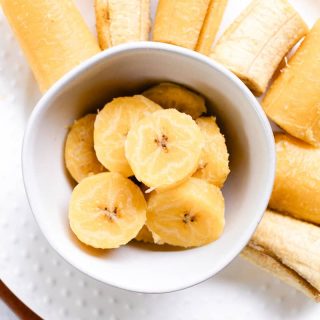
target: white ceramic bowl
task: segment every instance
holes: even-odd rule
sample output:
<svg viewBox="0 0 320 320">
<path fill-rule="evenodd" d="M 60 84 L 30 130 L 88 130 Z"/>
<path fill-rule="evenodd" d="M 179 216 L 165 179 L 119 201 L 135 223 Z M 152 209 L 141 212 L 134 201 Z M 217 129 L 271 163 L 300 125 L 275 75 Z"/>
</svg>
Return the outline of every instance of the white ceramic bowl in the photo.
<svg viewBox="0 0 320 320">
<path fill-rule="evenodd" d="M 108 50 L 90 59 L 66 75 L 45 94 L 34 110 L 29 121 L 24 140 L 23 151 L 23 173 L 26 192 L 34 215 L 44 235 L 55 250 L 71 264 L 85 273 L 107 284 L 133 291 L 152 293 L 160 293 L 182 289 L 198 283 L 214 275 L 236 257 L 251 237 L 267 205 L 274 179 L 275 158 L 273 136 L 269 123 L 257 101 L 247 88 L 232 74 L 221 66 L 204 56 L 186 49 L 164 44 L 144 42 L 123 45 Z M 218 119 L 226 138 L 228 149 L 231 155 L 231 173 L 223 190 L 226 206 L 226 225 L 222 237 L 216 242 L 199 248 L 179 250 L 134 243 L 115 250 L 104 251 L 87 249 L 78 242 L 70 231 L 67 218 L 68 204 L 73 185 L 65 169 L 63 158 L 64 144 L 68 126 L 76 119 L 90 111 L 94 111 L 115 96 L 137 93 L 151 84 L 163 81 L 171 81 L 185 85 L 206 96 L 209 109 Z"/>
</svg>

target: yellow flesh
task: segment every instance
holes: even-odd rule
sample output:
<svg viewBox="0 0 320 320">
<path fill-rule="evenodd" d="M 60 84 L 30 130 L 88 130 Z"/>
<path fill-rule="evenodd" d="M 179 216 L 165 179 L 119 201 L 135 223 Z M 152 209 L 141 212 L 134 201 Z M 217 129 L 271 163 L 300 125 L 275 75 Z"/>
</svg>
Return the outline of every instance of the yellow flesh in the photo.
<svg viewBox="0 0 320 320">
<path fill-rule="evenodd" d="M 204 148 L 203 148 L 198 168 L 193 176 L 199 178 L 207 180 L 210 183 L 214 184 L 220 188 L 221 188 L 226 180 L 229 173 L 229 163 L 228 159 L 229 155 L 227 149 L 224 136 L 222 135 L 214 117 L 202 117 L 198 119 L 197 118 L 196 122 L 200 128 L 202 134 L 204 138 Z"/>
<path fill-rule="evenodd" d="M 199 161 L 203 145 L 203 138 L 199 128 L 191 117 L 174 109 L 166 109 L 157 111 L 141 120 L 138 124 L 131 129 L 128 135 L 125 148 L 126 156 L 137 179 L 151 188 L 164 189 L 178 184 L 193 174 L 197 168 Z"/>
<path fill-rule="evenodd" d="M 147 243 L 154 243 L 153 237 L 151 232 L 149 230 L 146 225 L 144 226 L 143 226 L 141 230 L 140 230 L 138 234 L 135 238 L 135 240 L 140 241 Z"/>
<path fill-rule="evenodd" d="M 84 117 L 76 121 L 73 125 L 67 137 L 65 148 L 65 160 L 66 166 L 72 177 L 79 183 L 83 178 L 105 171 L 104 167 L 102 165 L 98 160 L 95 153 L 93 145 L 93 138 L 94 122 L 97 115 L 89 114 Z"/>
<path fill-rule="evenodd" d="M 157 110 L 161 110 L 161 107 L 143 96 L 135 96 L 133 97 L 124 97 L 115 99 L 104 107 L 98 114 L 95 122 L 94 131 L 94 147 L 99 160 L 110 172 L 118 172 L 127 177 L 133 175 L 132 171 L 125 156 L 124 146 L 127 135 L 131 127 L 135 127 L 138 121 L 145 116 Z"/>
<path fill-rule="evenodd" d="M 109 0 L 95 0 L 95 7 L 96 25 L 97 33 L 99 44 L 101 49 L 104 50 L 112 46 L 112 44 L 110 32 L 110 26 L 109 7 L 109 3 L 108 5 Z"/>
<path fill-rule="evenodd" d="M 195 178 L 190 178 L 184 183 L 176 188 L 159 193 L 155 192 L 152 193 L 148 202 L 147 217 L 147 225 L 150 230 L 159 236 L 161 240 L 168 244 L 185 247 L 191 247 L 205 245 L 219 238 L 224 228 L 224 199 L 220 190 L 215 186 L 203 180 Z"/>
<path fill-rule="evenodd" d="M 316 224 L 320 224 L 320 149 L 311 146 L 288 135 L 282 134 L 276 134 L 276 147 L 277 161 L 275 182 L 269 206 L 275 210 L 287 213 L 299 219 L 308 221 Z"/>
<path fill-rule="evenodd" d="M 289 62 L 287 67 L 283 69 L 279 76 L 272 85 L 265 97 L 262 104 L 268 116 L 287 132 L 296 137 L 316 146 L 320 147 L 320 51 L 320 19 L 319 19 Z"/>
<path fill-rule="evenodd" d="M 229 0 L 211 0 L 206 16 L 204 23 L 202 27 L 201 31 L 196 48 L 196 52 L 197 51 L 206 55 L 210 54 L 211 47 L 217 34 L 224 14 L 228 1 Z"/>
<path fill-rule="evenodd" d="M 1 0 L 1 6 L 28 60 L 30 66 L 33 71 L 42 92 L 44 92 L 67 72 L 85 60 L 98 53 L 100 50 L 96 40 L 89 30 L 80 13 L 72 0 Z"/>
<path fill-rule="evenodd" d="M 200 116 L 207 111 L 204 98 L 200 95 L 196 93 L 181 86 L 177 85 L 173 83 L 162 83 L 149 89 L 142 94 L 161 106 L 166 109 L 170 108 L 174 108 L 181 112 L 188 114 L 194 119 L 196 119 Z"/>
<path fill-rule="evenodd" d="M 104 49 L 124 43 L 135 41 L 147 41 L 149 36 L 150 27 L 151 23 L 150 18 L 150 0 L 95 0 L 96 22 L 99 41 L 101 48 Z"/>
<path fill-rule="evenodd" d="M 195 49 L 202 25 L 205 18 L 210 0 L 159 0 L 155 20 L 153 34 L 153 41 L 164 42 L 191 49 Z"/>
<path fill-rule="evenodd" d="M 131 181 L 121 176 L 120 174 L 107 172 L 86 178 L 79 183 L 73 191 L 69 207 L 69 220 L 71 229 L 82 242 L 93 247 L 105 249 L 110 248 L 116 248 L 127 243 L 136 236 L 145 223 L 146 219 L 146 202 L 140 189 Z"/>
</svg>

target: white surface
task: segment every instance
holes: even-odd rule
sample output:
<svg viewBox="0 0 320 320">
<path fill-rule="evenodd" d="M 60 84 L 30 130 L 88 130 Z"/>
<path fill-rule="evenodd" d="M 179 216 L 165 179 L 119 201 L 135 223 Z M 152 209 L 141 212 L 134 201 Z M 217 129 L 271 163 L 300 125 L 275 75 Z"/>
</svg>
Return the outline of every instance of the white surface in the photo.
<svg viewBox="0 0 320 320">
<path fill-rule="evenodd" d="M 30 118 L 23 147 L 22 166 L 27 196 L 36 219 L 49 243 L 69 262 L 85 273 L 107 284 L 133 291 L 148 293 L 162 293 L 186 288 L 205 280 L 219 271 L 237 256 L 251 237 L 267 206 L 272 190 L 275 164 L 274 139 L 267 118 L 254 97 L 237 77 L 208 58 L 192 51 L 170 45 L 151 42 L 127 44 L 107 50 L 84 63 L 58 82 L 39 102 Z M 139 93 L 145 86 L 162 80 L 179 83 L 192 88 L 206 97 L 208 109 L 214 114 L 222 125 L 230 155 L 230 174 L 223 190 L 226 208 L 225 213 L 226 224 L 222 235 L 217 241 L 205 246 L 185 250 L 134 243 L 114 250 L 102 251 L 84 249 L 70 231 L 67 219 L 68 205 L 73 187 L 63 161 L 65 140 L 68 125 L 82 115 L 101 108 L 111 97 L 129 94 L 137 88 Z"/>
<path fill-rule="evenodd" d="M 0 300 L 0 312 L 1 320 L 14 320 L 18 319 L 16 315 L 13 312 L 8 305 L 6 305 L 4 301 Z"/>
<path fill-rule="evenodd" d="M 45 319 L 111 319 L 115 320 L 138 319 L 214 319 L 277 319 L 310 320 L 319 318 L 320 307 L 296 291 L 240 259 L 236 260 L 217 276 L 195 287 L 176 293 L 160 295 L 144 295 L 131 293 L 109 287 L 84 276 L 62 260 L 49 246 L 42 236 L 31 215 L 23 189 L 20 162 L 20 152 L 23 133 L 29 114 L 40 96 L 36 87 L 32 76 L 3 18 L 0 13 L 0 32 L 1 36 L 0 49 L 0 177 L 1 185 L 0 206 L 0 277 L 18 297 Z M 297 0 L 293 2 L 299 6 L 301 12 L 311 25 L 320 12 L 320 4 L 318 0 Z M 226 17 L 234 15 L 233 10 L 228 10 Z M 243 1 L 233 0 L 230 5 L 241 3 Z M 79 2 L 88 3 L 84 0 Z"/>
</svg>

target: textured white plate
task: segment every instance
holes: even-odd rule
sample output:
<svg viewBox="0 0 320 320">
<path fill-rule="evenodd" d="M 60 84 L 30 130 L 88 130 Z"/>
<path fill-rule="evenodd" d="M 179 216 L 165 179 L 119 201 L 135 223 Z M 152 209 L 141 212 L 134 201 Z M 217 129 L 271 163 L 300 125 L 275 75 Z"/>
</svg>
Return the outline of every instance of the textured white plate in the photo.
<svg viewBox="0 0 320 320">
<path fill-rule="evenodd" d="M 104 285 L 83 275 L 61 259 L 51 248 L 43 237 L 34 221 L 25 196 L 22 181 L 20 155 L 24 129 L 29 116 L 40 95 L 32 75 L 1 12 L 0 14 L 0 191 L 0 278 L 18 297 L 43 318 L 48 319 L 105 319 L 116 320 L 155 319 L 186 320 L 227 319 L 267 319 L 314 320 L 319 319 L 320 307 L 293 289 L 285 285 L 239 258 L 215 277 L 195 287 L 179 292 L 160 295 L 144 295 L 127 292 Z M 296 0 L 292 2 L 310 25 L 320 16 L 320 0 Z M 223 24 L 223 29 L 250 0 L 231 0 Z M 94 31 L 92 1 L 78 0 L 79 6 Z"/>
</svg>

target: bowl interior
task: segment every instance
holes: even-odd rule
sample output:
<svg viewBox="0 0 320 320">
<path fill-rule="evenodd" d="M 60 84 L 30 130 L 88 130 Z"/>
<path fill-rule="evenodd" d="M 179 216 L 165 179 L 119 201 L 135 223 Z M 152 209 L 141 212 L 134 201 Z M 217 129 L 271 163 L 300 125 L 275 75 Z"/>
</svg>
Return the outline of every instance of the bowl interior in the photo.
<svg viewBox="0 0 320 320">
<path fill-rule="evenodd" d="M 141 292 L 166 292 L 187 287 L 206 279 L 220 270 L 236 256 L 251 236 L 266 206 L 272 187 L 274 171 L 274 156 L 272 132 L 266 119 L 254 98 L 241 82 L 228 72 L 205 57 L 187 50 L 166 45 L 142 44 L 126 45 L 111 49 L 95 57 L 73 71 L 54 86 L 42 99 L 32 114 L 25 137 L 23 152 L 23 170 L 26 189 L 32 210 L 44 234 L 53 247 L 68 261 L 82 271 L 101 281 L 118 287 Z M 226 206 L 226 225 L 223 235 L 218 241 L 203 247 L 185 250 L 134 243 L 119 249 L 105 251 L 92 249 L 80 244 L 70 231 L 67 218 L 69 198 L 74 184 L 65 170 L 63 150 L 68 127 L 76 119 L 89 112 L 100 108 L 113 97 L 137 93 L 154 83 L 162 81 L 172 81 L 188 86 L 206 97 L 210 113 L 216 115 L 226 139 L 230 157 L 231 173 L 223 190 Z"/>
</svg>

